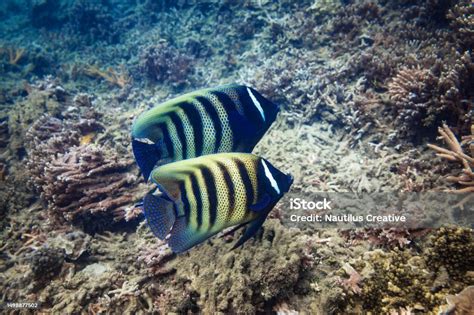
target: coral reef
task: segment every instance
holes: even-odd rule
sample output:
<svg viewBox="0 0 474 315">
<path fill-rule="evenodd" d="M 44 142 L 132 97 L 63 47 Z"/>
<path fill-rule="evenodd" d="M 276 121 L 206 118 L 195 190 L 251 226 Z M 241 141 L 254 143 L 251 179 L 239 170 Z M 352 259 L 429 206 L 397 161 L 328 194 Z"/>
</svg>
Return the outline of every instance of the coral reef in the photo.
<svg viewBox="0 0 474 315">
<path fill-rule="evenodd" d="M 63 251 L 55 248 L 42 247 L 38 250 L 33 252 L 29 258 L 31 269 L 35 277 L 35 278 L 50 279 L 59 273 L 64 262 L 64 256 Z"/>
<path fill-rule="evenodd" d="M 460 1 L 451 8 L 447 16 L 451 21 L 451 25 L 458 33 L 458 40 L 467 48 L 472 48 L 474 44 L 474 9 L 471 2 L 467 0 L 463 0 L 465 1 Z"/>
<path fill-rule="evenodd" d="M 396 192 L 421 193 L 434 189 L 471 194 L 473 166 L 472 103 L 473 96 L 472 7 L 470 1 L 351 0 L 249 1 L 239 4 L 229 1 L 135 1 L 35 0 L 0 2 L 0 70 L 2 77 L 0 92 L 0 301 L 39 301 L 44 313 L 252 313 L 263 312 L 332 314 L 377 313 L 395 314 L 436 313 L 447 299 L 449 312 L 463 312 L 473 291 L 472 230 L 452 227 L 415 230 L 377 229 L 337 230 L 290 222 L 287 198 L 277 205 L 256 237 L 237 250 L 229 251 L 234 236 L 216 237 L 185 254 L 175 255 L 154 236 L 142 220 L 141 208 L 133 206 L 151 186 L 144 185 L 132 160 L 129 129 L 135 117 L 149 107 L 193 89 L 235 82 L 249 84 L 282 107 L 279 118 L 254 150 L 294 176 L 293 194 L 311 194 L 317 192 L 389 193 Z M 425 144 L 434 141 L 437 127 L 446 147 Z"/>
<path fill-rule="evenodd" d="M 445 268 L 450 278 L 456 280 L 466 281 L 467 284 L 472 281 L 468 274 L 474 272 L 474 233 L 471 229 L 455 228 L 441 228 L 433 233 L 430 237 L 430 242 L 431 246 L 427 249 L 427 254 L 430 265 L 433 269 Z"/>
<path fill-rule="evenodd" d="M 189 252 L 189 257 L 182 257 L 176 276 L 181 281 L 191 280 L 190 285 L 191 290 L 196 292 L 199 297 L 197 302 L 201 311 L 205 313 L 214 313 L 218 312 L 231 313 L 237 312 L 244 313 L 252 313 L 268 310 L 276 301 L 288 299 L 300 290 L 304 290 L 304 283 L 300 283 L 300 279 L 308 266 L 306 259 L 308 258 L 303 251 L 304 238 L 295 231 L 287 230 L 275 219 L 266 221 L 264 231 L 255 245 L 248 245 L 234 252 L 227 252 L 222 240 L 216 240 L 215 246 L 202 246 L 201 250 Z"/>
<path fill-rule="evenodd" d="M 2 55 L 6 56 L 9 64 L 15 66 L 13 65 L 17 65 L 20 60 L 24 57 L 25 49 L 23 48 L 4 47 L 0 47 L 0 55 Z"/>
<path fill-rule="evenodd" d="M 103 79 L 111 85 L 115 85 L 123 89 L 131 83 L 131 79 L 128 74 L 123 65 L 122 66 L 120 72 L 115 71 L 111 66 L 106 70 L 100 70 L 97 66 L 93 65 L 92 66 L 88 66 L 84 69 L 84 73 L 88 76 L 95 78 L 99 78 Z"/>
<path fill-rule="evenodd" d="M 467 315 L 471 313 L 474 308 L 474 286 L 469 286 L 464 289 L 459 293 L 455 295 L 448 295 L 446 298 L 448 304 L 445 308 L 440 311 L 440 314 L 445 315 Z"/>
<path fill-rule="evenodd" d="M 51 78 L 46 78 L 46 80 L 38 82 L 38 84 L 27 87 L 28 95 L 26 99 L 12 109 L 9 113 L 8 128 L 10 137 L 9 148 L 10 154 L 18 159 L 23 158 L 25 154 L 24 149 L 24 141 L 27 131 L 33 123 L 45 113 L 47 112 L 51 115 L 56 116 L 66 107 L 67 94 L 64 88 Z"/>
<path fill-rule="evenodd" d="M 42 198 L 47 201 L 53 214 L 62 219 L 80 224 L 87 230 L 94 231 L 102 225 L 107 225 L 112 222 L 124 219 L 126 209 L 133 206 L 140 199 L 140 195 L 135 187 L 140 178 L 129 173 L 133 164 L 133 160 L 122 160 L 116 155 L 106 150 L 97 148 L 91 144 L 72 148 L 66 153 L 60 155 L 48 162 L 37 181 L 43 184 L 37 186 L 41 191 Z"/>
<path fill-rule="evenodd" d="M 146 47 L 142 52 L 140 58 L 140 68 L 147 78 L 153 82 L 160 83 L 167 82 L 178 88 L 182 87 L 188 83 L 193 69 L 193 59 L 178 50 L 165 41 L 163 41 L 154 45 Z"/>
<path fill-rule="evenodd" d="M 112 43 L 118 41 L 120 33 L 117 29 L 114 28 L 113 18 L 111 12 L 111 7 L 107 1 L 103 1 L 92 3 L 90 1 L 78 0 L 73 3 L 68 13 L 68 25 L 73 33 L 81 36 L 87 44 L 93 43 L 94 41 L 103 40 Z"/>
<path fill-rule="evenodd" d="M 474 193 L 474 155 L 470 152 L 471 156 L 465 153 L 459 142 L 450 128 L 445 124 L 438 129 L 440 137 L 447 144 L 449 149 L 447 149 L 431 144 L 427 144 L 430 148 L 436 151 L 438 157 L 440 157 L 448 161 L 461 163 L 463 169 L 459 175 L 447 176 L 447 181 L 460 185 L 462 187 L 454 192 L 463 193 Z M 472 139 L 474 134 L 471 136 L 465 137 L 465 143 L 472 146 Z M 474 128 L 470 129 L 474 132 Z"/>
<path fill-rule="evenodd" d="M 413 136 L 419 126 L 429 127 L 438 125 L 442 119 L 453 123 L 459 128 L 466 128 L 470 121 L 466 117 L 472 106 L 467 100 L 470 94 L 468 86 L 473 83 L 474 64 L 468 51 L 461 55 L 457 55 L 456 64 L 441 66 L 438 61 L 433 68 L 429 69 L 417 67 L 401 69 L 388 84 L 388 94 L 396 109 L 396 124 L 400 126 L 398 132 L 403 135 Z"/>
</svg>

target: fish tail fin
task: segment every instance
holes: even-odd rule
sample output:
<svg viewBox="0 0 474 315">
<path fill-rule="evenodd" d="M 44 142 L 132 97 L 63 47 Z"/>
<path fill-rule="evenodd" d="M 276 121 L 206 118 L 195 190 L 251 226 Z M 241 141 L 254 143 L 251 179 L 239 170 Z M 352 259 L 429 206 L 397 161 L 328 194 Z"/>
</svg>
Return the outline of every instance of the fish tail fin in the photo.
<svg viewBox="0 0 474 315">
<path fill-rule="evenodd" d="M 233 250 L 241 246 L 248 240 L 255 235 L 263 224 L 267 217 L 268 213 L 266 213 L 257 218 L 255 221 L 249 223 L 249 224 L 241 238 L 238 241 L 232 248 L 231 250 Z"/>
<path fill-rule="evenodd" d="M 133 153 L 135 157 L 137 163 L 144 177 L 145 181 L 148 181 L 151 172 L 156 165 L 158 161 L 162 158 L 162 146 L 160 143 L 156 143 L 146 142 L 135 139 L 133 139 L 132 144 Z"/>
<path fill-rule="evenodd" d="M 176 219 L 176 215 L 174 209 L 174 203 L 164 197 L 160 196 L 156 196 L 152 193 L 148 193 L 145 197 L 143 203 L 143 207 L 146 219 L 149 226 L 152 231 L 159 239 L 164 240 L 169 233 Z"/>
</svg>

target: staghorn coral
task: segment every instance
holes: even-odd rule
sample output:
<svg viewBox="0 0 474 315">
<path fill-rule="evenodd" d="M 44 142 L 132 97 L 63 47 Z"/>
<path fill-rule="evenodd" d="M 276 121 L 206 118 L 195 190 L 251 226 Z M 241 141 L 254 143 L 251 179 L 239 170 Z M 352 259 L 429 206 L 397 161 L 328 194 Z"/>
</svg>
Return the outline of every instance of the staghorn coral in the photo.
<svg viewBox="0 0 474 315">
<path fill-rule="evenodd" d="M 18 64 L 18 63 L 24 56 L 25 52 L 25 48 L 4 47 L 0 47 L 0 56 L 2 55 L 6 56 L 9 64 L 14 66 Z"/>
<path fill-rule="evenodd" d="M 428 128 L 435 126 L 442 120 L 446 120 L 454 124 L 459 128 L 465 129 L 467 125 L 466 115 L 469 111 L 471 106 L 466 100 L 472 93 L 469 88 L 474 79 L 474 63 L 469 51 L 461 55 L 456 53 L 457 58 L 455 63 L 443 65 L 439 59 L 429 68 L 413 67 L 400 69 L 387 85 L 389 98 L 395 107 L 396 117 L 395 122 L 398 127 L 398 133 L 405 136 L 412 137 L 419 133 L 419 127 Z"/>
<path fill-rule="evenodd" d="M 158 44 L 146 47 L 142 52 L 140 56 L 140 69 L 150 81 L 158 83 L 166 82 L 171 84 L 175 87 L 182 87 L 188 83 L 193 70 L 193 59 L 172 46 L 167 41 L 163 41 Z"/>
<path fill-rule="evenodd" d="M 87 145 L 72 148 L 48 162 L 43 172 L 36 181 L 43 183 L 40 187 L 42 198 L 47 201 L 51 212 L 54 217 L 80 225 L 88 231 L 112 224 L 114 220 L 118 221 L 124 218 L 125 210 L 140 199 L 137 189 L 139 178 L 131 173 L 133 161 L 127 159 L 123 160 L 113 152 L 104 148 L 101 150 L 92 145 Z"/>
<path fill-rule="evenodd" d="M 84 74 L 90 77 L 95 78 L 99 78 L 103 79 L 111 85 L 119 87 L 123 89 L 131 83 L 131 79 L 127 71 L 123 65 L 120 68 L 119 72 L 115 71 L 112 67 L 107 68 L 106 70 L 102 70 L 94 65 L 86 66 L 84 70 Z"/>
<path fill-rule="evenodd" d="M 441 139 L 448 145 L 448 149 L 443 148 L 432 144 L 428 144 L 428 147 L 436 151 L 436 155 L 448 161 L 461 163 L 463 169 L 461 173 L 457 175 L 452 175 L 447 177 L 446 180 L 453 183 L 458 184 L 461 188 L 454 190 L 449 190 L 459 193 L 474 193 L 474 156 L 471 156 L 465 153 L 460 143 L 450 128 L 445 124 L 438 129 Z M 472 147 L 472 140 L 474 136 L 474 127 L 472 127 L 473 135 L 464 138 L 465 143 L 469 143 Z M 471 155 L 474 152 L 470 152 Z"/>
<path fill-rule="evenodd" d="M 447 17 L 451 22 L 451 26 L 457 31 L 458 40 L 467 48 L 473 48 L 474 42 L 474 7 L 471 0 L 463 0 L 453 6 L 448 12 Z"/>
<path fill-rule="evenodd" d="M 388 92 L 391 99 L 397 107 L 397 119 L 400 124 L 400 132 L 405 134 L 411 131 L 410 128 L 420 122 L 424 125 L 431 124 L 425 120 L 432 118 L 427 111 L 436 109 L 435 104 L 431 98 L 436 85 L 437 85 L 437 80 L 430 70 L 417 68 L 405 69 L 401 69 L 398 73 L 388 85 Z"/>
</svg>

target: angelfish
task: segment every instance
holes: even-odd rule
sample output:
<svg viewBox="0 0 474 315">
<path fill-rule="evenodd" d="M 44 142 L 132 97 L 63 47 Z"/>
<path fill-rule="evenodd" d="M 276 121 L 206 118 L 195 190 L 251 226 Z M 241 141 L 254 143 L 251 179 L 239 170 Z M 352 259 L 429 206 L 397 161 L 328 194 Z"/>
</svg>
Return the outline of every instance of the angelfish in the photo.
<svg viewBox="0 0 474 315">
<path fill-rule="evenodd" d="M 153 170 L 150 177 L 151 181 L 156 184 L 158 189 L 152 191 L 145 196 L 143 204 L 146 220 L 153 233 L 161 240 L 167 239 L 168 244 L 173 251 L 177 253 L 183 252 L 204 241 L 227 228 L 235 226 L 235 230 L 245 226 L 245 232 L 233 248 L 240 246 L 255 234 L 262 225 L 269 213 L 280 199 L 289 189 L 293 181 L 292 176 L 283 173 L 273 166 L 265 159 L 252 154 L 242 153 L 219 153 L 167 164 Z"/>
<path fill-rule="evenodd" d="M 168 163 L 214 153 L 229 152 L 250 152 L 268 129 L 276 117 L 279 110 L 278 106 L 267 99 L 251 87 L 233 84 L 219 87 L 198 90 L 164 102 L 141 114 L 134 123 L 132 129 L 132 145 L 134 156 L 146 181 L 154 168 Z"/>
</svg>

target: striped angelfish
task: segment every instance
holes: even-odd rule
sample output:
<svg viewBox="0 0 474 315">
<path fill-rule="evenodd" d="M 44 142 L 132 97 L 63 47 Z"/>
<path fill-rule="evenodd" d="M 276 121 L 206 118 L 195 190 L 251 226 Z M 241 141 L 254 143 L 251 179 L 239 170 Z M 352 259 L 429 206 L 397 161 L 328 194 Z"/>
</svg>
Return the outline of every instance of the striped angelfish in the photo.
<svg viewBox="0 0 474 315">
<path fill-rule="evenodd" d="M 132 129 L 132 145 L 135 158 L 146 180 L 148 180 L 150 174 L 154 167 L 172 162 L 220 152 L 250 152 L 268 129 L 276 117 L 279 110 L 278 106 L 268 100 L 255 90 L 249 87 L 234 84 L 220 87 L 198 90 L 167 101 L 141 114 L 134 123 Z"/>
<path fill-rule="evenodd" d="M 267 160 L 252 154 L 244 153 L 219 153 L 167 164 L 153 170 L 149 178 L 159 187 L 145 196 L 143 204 L 145 216 L 152 231 L 160 240 L 168 239 L 168 243 L 172 250 L 177 253 L 185 251 L 223 230 L 229 227 L 236 226 L 234 230 L 246 226 L 244 234 L 234 247 L 240 246 L 257 232 L 274 206 L 289 189 L 293 180 L 291 176 L 283 173 L 270 164 Z"/>
</svg>

